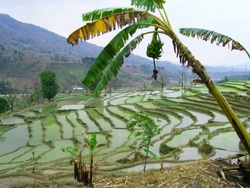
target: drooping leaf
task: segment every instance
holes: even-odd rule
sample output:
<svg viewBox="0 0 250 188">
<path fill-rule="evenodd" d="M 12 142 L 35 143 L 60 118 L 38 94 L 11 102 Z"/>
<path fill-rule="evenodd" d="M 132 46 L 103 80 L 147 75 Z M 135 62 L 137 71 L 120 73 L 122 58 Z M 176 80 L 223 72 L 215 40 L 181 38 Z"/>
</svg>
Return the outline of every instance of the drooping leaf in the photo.
<svg viewBox="0 0 250 188">
<path fill-rule="evenodd" d="M 131 52 L 142 39 L 143 35 L 139 35 L 128 43 L 117 55 L 114 60 L 109 63 L 107 67 L 103 72 L 102 70 L 102 75 L 100 78 L 100 80 L 97 85 L 93 93 L 94 96 L 97 97 L 103 88 L 107 86 L 108 83 L 113 77 L 118 75 L 118 71 L 123 64 L 124 57 L 128 56 Z M 86 82 L 84 82 L 88 79 L 87 76 L 86 76 L 82 83 L 85 85 Z"/>
<path fill-rule="evenodd" d="M 64 152 L 67 152 L 74 156 L 77 156 L 76 152 L 79 151 L 75 148 L 70 146 L 68 147 L 64 147 L 60 149 Z"/>
<path fill-rule="evenodd" d="M 230 37 L 213 31 L 204 29 L 194 28 L 181 28 L 180 31 L 180 33 L 187 36 L 196 37 L 203 40 L 208 41 L 209 41 L 210 39 L 211 43 L 216 42 L 217 45 L 223 44 L 222 45 L 224 48 L 226 45 L 233 50 L 245 51 L 250 59 L 250 55 L 249 53 L 241 44 Z"/>
<path fill-rule="evenodd" d="M 130 25 L 136 22 L 138 22 L 147 18 L 148 14 L 147 12 L 143 11 L 137 11 L 132 8 L 115 8 L 111 9 L 103 9 L 95 10 L 95 11 L 84 14 L 83 15 L 83 21 L 87 20 L 94 21 L 88 23 L 80 28 L 71 33 L 67 39 L 67 42 L 73 45 L 78 44 L 79 39 L 80 40 L 84 40 L 85 41 L 95 37 L 106 33 L 118 29 L 116 28 L 121 28 L 127 25 Z"/>
<path fill-rule="evenodd" d="M 144 149 L 144 153 L 145 152 L 149 154 L 156 159 L 160 158 L 155 154 L 155 153 L 150 150 L 146 149 Z"/>
<path fill-rule="evenodd" d="M 96 149 L 97 145 L 97 143 L 96 134 L 92 134 L 91 137 L 91 148 L 90 146 L 91 151 L 94 151 Z"/>
<path fill-rule="evenodd" d="M 132 37 L 135 32 L 139 29 L 141 29 L 149 26 L 145 25 L 146 24 L 141 25 L 138 23 L 129 26 L 120 31 L 107 45 L 100 53 L 93 64 L 92 65 L 87 74 L 82 82 L 84 85 L 88 87 L 92 85 L 100 76 L 102 72 L 113 60 L 113 59 L 117 54 L 124 46 L 130 37 Z M 123 62 L 123 57 L 119 56 L 117 56 L 115 62 L 110 68 L 110 69 L 105 70 L 108 72 L 112 72 L 114 76 L 117 76 L 119 68 L 122 66 Z M 128 56 L 130 53 L 135 47 L 138 42 L 141 42 L 136 39 L 134 44 L 132 45 L 133 42 L 126 48 L 127 52 L 123 52 L 119 54 L 124 54 L 124 56 Z M 106 74 L 105 76 L 104 74 L 105 85 L 103 81 L 103 85 L 99 85 L 100 89 L 107 85 L 106 81 L 107 81 L 111 80 L 112 76 L 110 74 Z M 150 16 L 146 19 L 141 21 L 142 22 L 151 23 L 154 21 Z M 137 39 L 142 39 L 142 36 Z M 129 47 L 132 49 L 127 49 Z"/>
</svg>

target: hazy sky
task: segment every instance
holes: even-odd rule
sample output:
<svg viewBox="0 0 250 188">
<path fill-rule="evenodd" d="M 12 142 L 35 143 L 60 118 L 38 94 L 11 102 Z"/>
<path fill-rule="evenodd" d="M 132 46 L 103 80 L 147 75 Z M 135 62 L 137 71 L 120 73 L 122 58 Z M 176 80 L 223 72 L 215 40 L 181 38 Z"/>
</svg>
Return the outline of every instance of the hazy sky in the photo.
<svg viewBox="0 0 250 188">
<path fill-rule="evenodd" d="M 193 55 L 205 65 L 218 66 L 234 66 L 250 62 L 247 55 L 243 52 L 237 51 L 231 51 L 227 48 L 219 47 L 214 44 L 200 40 L 183 36 L 179 34 L 179 28 L 184 27 L 194 27 L 212 30 L 229 36 L 238 41 L 250 52 L 250 0 L 166 0 L 165 6 L 172 26 L 184 44 L 192 51 Z M 84 24 L 81 19 L 82 13 L 88 12 L 96 9 L 110 7 L 126 7 L 130 6 L 130 0 L 0 0 L 0 13 L 4 13 L 22 22 L 34 24 L 65 37 Z M 164 49 L 164 53 L 161 60 L 168 60 L 174 62 L 178 62 L 174 54 L 171 41 L 164 36 L 162 39 L 165 45 Z M 112 33 L 87 41 L 101 46 L 105 46 L 112 37 Z M 144 40 L 133 53 L 143 56 L 145 56 L 146 48 L 151 39 L 146 37 Z"/>
</svg>

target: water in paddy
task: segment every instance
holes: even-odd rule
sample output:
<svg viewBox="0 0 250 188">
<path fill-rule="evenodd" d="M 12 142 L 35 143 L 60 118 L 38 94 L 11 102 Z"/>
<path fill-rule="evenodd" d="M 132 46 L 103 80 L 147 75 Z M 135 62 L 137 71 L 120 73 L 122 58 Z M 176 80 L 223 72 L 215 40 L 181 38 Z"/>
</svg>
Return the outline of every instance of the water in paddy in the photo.
<svg viewBox="0 0 250 188">
<path fill-rule="evenodd" d="M 89 114 L 92 118 L 97 123 L 100 128 L 101 129 L 105 131 L 109 131 L 113 128 L 112 127 L 108 119 L 106 117 L 106 119 L 101 115 L 99 114 L 97 110 L 93 109 L 88 109 Z M 102 111 L 102 109 L 100 108 L 97 109 L 100 111 Z"/>
<path fill-rule="evenodd" d="M 210 126 L 208 127 L 210 132 L 217 131 L 220 129 L 225 129 L 230 128 L 233 126 L 231 124 L 227 123 L 228 124 L 224 124 L 215 126 Z"/>
<path fill-rule="evenodd" d="M 227 117 L 223 114 L 215 112 L 213 112 L 215 116 L 213 120 L 213 121 L 220 122 L 228 122 L 228 121 Z"/>
<path fill-rule="evenodd" d="M 198 148 L 190 147 L 184 147 L 186 148 L 181 148 L 182 152 L 183 151 L 180 155 L 179 153 L 179 160 L 198 160 L 202 159 L 202 157 L 198 152 Z"/>
<path fill-rule="evenodd" d="M 194 130 L 189 130 L 183 131 L 183 132 L 179 134 L 174 136 L 173 139 L 168 142 L 167 141 L 167 145 L 171 146 L 172 147 L 176 147 L 187 144 L 188 143 L 190 139 L 192 139 L 201 132 L 201 129 L 192 129 Z"/>
<path fill-rule="evenodd" d="M 216 148 L 222 148 L 229 151 L 240 152 L 239 147 L 239 141 L 240 141 L 238 136 L 237 136 L 236 132 L 232 131 L 233 132 L 229 132 L 221 133 L 218 135 L 214 137 L 210 140 L 209 141 L 210 144 Z"/>
<path fill-rule="evenodd" d="M 96 108 L 88 108 L 82 109 L 83 105 L 69 105 L 61 107 L 68 113 L 56 113 L 54 122 L 50 125 L 45 125 L 39 120 L 32 119 L 28 126 L 25 123 L 24 118 L 14 117 L 2 119 L 1 123 L 5 125 L 13 125 L 13 121 L 18 126 L 4 133 L 6 140 L 0 143 L 0 169 L 15 166 L 22 167 L 29 163 L 34 150 L 35 156 L 39 156 L 40 163 L 44 162 L 46 163 L 55 160 L 62 161 L 64 157 L 70 157 L 70 154 L 61 151 L 61 147 L 70 146 L 74 146 L 71 138 L 75 136 L 78 141 L 83 142 L 83 135 L 81 134 L 83 130 L 89 133 L 96 132 L 97 134 L 98 144 L 104 142 L 105 146 L 96 150 L 97 159 L 104 163 L 110 161 L 114 162 L 133 153 L 140 141 L 139 139 L 134 137 L 132 133 L 126 130 L 126 122 L 132 114 L 139 110 L 144 109 L 152 111 L 160 107 L 153 104 L 152 100 L 156 99 L 160 99 L 161 91 L 153 92 L 122 93 L 117 93 L 107 96 L 104 100 L 96 101 L 90 105 L 96 106 Z M 197 136 L 198 140 L 194 140 L 197 144 L 204 139 L 208 140 L 210 144 L 216 147 L 216 153 L 214 157 L 222 157 L 239 152 L 238 146 L 239 142 L 237 135 L 230 129 L 231 125 L 227 121 L 226 117 L 217 111 L 210 111 L 215 115 L 214 119 L 210 116 L 201 112 L 191 111 L 192 116 L 179 110 L 176 113 L 172 107 L 174 113 L 168 114 L 167 111 L 157 111 L 162 114 L 158 117 L 163 121 L 159 124 L 162 129 L 161 135 L 156 135 L 152 140 L 155 146 L 150 148 L 155 154 L 160 155 L 159 151 L 160 145 L 163 141 L 168 141 L 167 145 L 174 147 L 183 146 L 182 151 L 179 155 L 179 160 L 201 159 L 197 148 L 185 146 L 189 141 Z M 172 97 L 168 99 L 179 103 L 181 108 L 181 102 L 190 103 L 193 101 L 182 98 L 173 98 L 180 97 L 182 91 L 164 90 L 164 96 Z M 202 130 L 200 128 L 192 130 L 188 127 L 194 123 L 193 116 L 197 117 L 198 121 L 194 125 L 200 125 L 204 124 L 208 125 L 208 121 L 212 120 L 219 123 L 208 127 L 210 131 L 210 133 L 205 133 L 200 134 Z M 23 117 L 39 117 L 39 113 L 42 113 L 42 108 L 38 110 L 21 114 Z M 171 138 L 174 127 L 181 129 L 185 129 L 182 133 L 178 134 Z M 211 132 L 219 131 L 219 129 L 228 131 L 215 136 L 209 140 Z M 143 169 L 143 164 L 127 169 L 127 171 L 138 171 Z M 148 164 L 146 169 L 153 168 L 160 168 L 160 163 L 155 164 Z M 195 99 L 197 103 L 207 99 L 206 97 Z M 15 162 L 14 166 L 12 163 L 7 165 L 6 162 Z M 104 104 L 109 105 L 114 105 L 103 108 Z M 89 154 L 87 150 L 83 154 L 85 155 Z M 44 138 L 47 143 L 42 143 Z M 154 114 L 154 119 L 158 116 Z M 17 134 L 18 137 L 12 136 Z M 106 131 L 104 135 L 102 131 Z M 110 134 L 107 137 L 106 133 Z M 164 119 L 163 114 L 166 118 Z"/>
<path fill-rule="evenodd" d="M 67 119 L 74 125 L 74 128 L 73 135 L 77 135 L 82 134 L 82 131 L 86 131 L 86 127 L 84 127 L 79 123 L 77 119 L 77 115 L 76 112 L 71 112 L 71 113 L 67 115 Z"/>
<path fill-rule="evenodd" d="M 135 96 L 131 97 L 128 99 L 126 101 L 127 104 L 132 103 L 137 103 L 141 101 L 142 101 L 143 97 L 142 95 L 138 96 Z"/>
<path fill-rule="evenodd" d="M 163 92 L 163 96 L 167 97 L 171 97 L 169 98 L 173 97 L 174 98 L 181 97 L 183 92 L 182 90 L 175 91 L 171 90 L 166 90 Z"/>
<path fill-rule="evenodd" d="M 63 134 L 64 135 L 62 135 L 64 139 L 69 139 L 73 137 L 73 128 L 69 122 L 68 122 L 66 118 L 66 114 L 61 114 L 56 116 L 57 120 L 60 124 L 62 128 Z"/>
<path fill-rule="evenodd" d="M 0 142 L 0 155 L 7 153 L 12 152 L 17 149 L 24 146 L 28 143 L 29 137 L 28 126 L 26 125 L 19 125 L 19 126 L 4 133 L 4 134 L 2 135 L 6 137 L 6 141 L 2 142 Z"/>
<path fill-rule="evenodd" d="M 167 124 L 167 125 L 163 127 L 161 134 L 163 134 L 163 135 L 171 132 L 172 130 L 175 126 L 180 124 L 181 120 L 180 120 L 173 116 L 169 116 L 170 122 L 170 124 Z"/>
<path fill-rule="evenodd" d="M 109 101 L 109 104 L 112 105 L 118 105 L 125 104 L 125 101 L 130 97 L 119 97 L 121 98 L 117 98 Z"/>
<path fill-rule="evenodd" d="M 182 120 L 180 124 L 177 126 L 175 127 L 178 128 L 184 128 L 189 126 L 193 124 L 194 122 L 190 117 L 182 113 L 178 113 L 181 117 L 182 115 Z"/>
<path fill-rule="evenodd" d="M 72 140 L 63 140 L 59 141 L 54 141 L 52 142 L 54 147 L 55 148 L 51 149 L 47 152 L 42 155 L 41 158 L 38 159 L 38 162 L 44 163 L 42 162 L 47 162 L 59 159 L 65 157 L 69 157 L 70 155 L 66 152 L 64 152 L 60 149 L 63 147 L 72 146 L 72 147 L 74 146 Z"/>
<path fill-rule="evenodd" d="M 121 117 L 126 119 L 127 120 L 131 119 L 130 118 L 133 114 L 129 111 L 123 110 L 121 109 L 117 106 L 111 106 L 107 107 L 108 111 L 109 109 L 111 113 L 116 114 Z"/>
<path fill-rule="evenodd" d="M 28 147 L 22 147 L 18 149 L 13 152 L 10 153 L 6 155 L 1 156 L 0 159 L 0 163 L 8 163 L 12 161 L 22 155 L 26 152 L 32 149 Z"/>
<path fill-rule="evenodd" d="M 103 115 L 109 119 L 110 119 L 110 120 L 112 124 L 115 128 L 126 128 L 126 123 L 122 120 L 109 113 L 105 107 L 103 110 L 102 108 L 103 114 Z"/>
<path fill-rule="evenodd" d="M 52 125 L 48 126 L 46 126 L 45 135 L 45 140 L 48 141 L 57 140 L 61 140 L 62 138 L 61 129 L 59 125 L 54 123 Z"/>
<path fill-rule="evenodd" d="M 211 118 L 212 120 L 212 117 L 208 115 L 200 113 L 193 111 L 189 111 L 192 115 L 193 113 L 193 116 L 197 117 L 197 123 L 196 121 L 195 125 L 201 125 L 206 124 Z"/>
<path fill-rule="evenodd" d="M 122 107 L 126 109 L 131 110 L 135 112 L 138 112 L 139 111 L 138 108 L 137 108 L 132 104 L 122 104 L 124 105 L 119 105 Z"/>
<path fill-rule="evenodd" d="M 2 125 L 15 125 L 24 123 L 24 120 L 20 118 L 16 117 L 9 117 L 11 118 L 6 118 L 2 120 Z"/>
<path fill-rule="evenodd" d="M 62 106 L 59 110 L 78 110 L 83 109 L 85 105 L 83 104 L 80 104 L 76 105 L 66 105 Z"/>
<path fill-rule="evenodd" d="M 31 124 L 29 125 L 31 128 L 32 137 L 31 138 L 29 141 L 29 145 L 38 145 L 43 143 L 43 130 L 42 125 L 40 120 L 36 120 L 38 121 L 35 121 Z"/>
<path fill-rule="evenodd" d="M 112 137 L 112 139 L 111 143 L 110 148 L 116 148 L 121 146 L 127 142 L 130 134 L 130 132 L 126 130 L 118 129 L 113 129 L 111 133 Z"/>
<path fill-rule="evenodd" d="M 28 111 L 21 113 L 22 116 L 29 117 L 35 117 L 36 115 L 36 113 L 32 111 Z"/>
<path fill-rule="evenodd" d="M 137 104 L 142 107 L 148 109 L 159 109 L 159 106 L 156 105 L 151 102 L 147 101 L 143 102 L 138 102 Z"/>
<path fill-rule="evenodd" d="M 125 96 L 134 97 L 132 96 L 137 96 L 142 92 L 132 92 L 134 93 L 130 93 L 127 95 Z"/>
<path fill-rule="evenodd" d="M 88 128 L 88 130 L 86 131 L 91 132 L 100 132 L 100 131 L 96 124 L 91 120 L 86 112 L 86 111 L 81 110 L 79 111 L 78 112 L 78 116 L 79 120 L 83 122 L 83 124 L 85 124 Z"/>
</svg>

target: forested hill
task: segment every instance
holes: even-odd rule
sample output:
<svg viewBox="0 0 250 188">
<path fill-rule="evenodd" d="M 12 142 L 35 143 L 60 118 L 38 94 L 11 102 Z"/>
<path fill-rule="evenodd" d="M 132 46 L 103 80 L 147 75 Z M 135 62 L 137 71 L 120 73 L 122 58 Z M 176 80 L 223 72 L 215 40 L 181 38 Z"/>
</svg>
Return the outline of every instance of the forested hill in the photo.
<svg viewBox="0 0 250 188">
<path fill-rule="evenodd" d="M 27 85 L 30 87 L 39 81 L 39 74 L 45 69 L 49 69 L 56 72 L 58 83 L 62 90 L 68 90 L 75 86 L 81 86 L 81 81 L 82 79 L 102 48 L 96 45 L 91 44 L 87 42 L 80 42 L 77 47 L 73 47 L 66 42 L 66 38 L 42 28 L 34 25 L 20 22 L 5 14 L 0 14 L 0 80 L 10 81 L 13 87 L 20 87 Z M 143 86 L 144 83 L 151 84 L 151 76 L 153 68 L 152 61 L 142 57 L 131 54 L 129 58 L 125 58 L 125 62 L 118 77 L 122 81 L 122 85 L 127 87 L 134 86 Z M 164 61 L 166 62 L 158 62 L 158 68 L 160 72 L 168 77 L 172 80 L 177 80 L 183 68 L 179 65 Z M 215 73 L 222 78 L 225 74 Z M 212 70 L 218 71 L 220 69 L 213 68 Z M 223 72 L 227 72 L 225 68 L 223 68 Z M 194 77 L 190 72 L 190 77 Z"/>
<path fill-rule="evenodd" d="M 59 36 L 58 34 L 54 33 L 35 25 L 20 22 L 12 18 L 8 15 L 4 14 L 0 14 L 0 38 L 5 40 L 0 40 L 0 44 L 5 45 L 9 47 L 14 47 L 20 50 L 25 50 L 38 52 L 48 54 L 54 53 L 57 54 L 66 54 L 73 53 L 91 57 L 96 57 L 101 50 L 101 47 L 85 42 L 80 43 L 78 48 L 72 48 L 72 46 L 67 44 L 65 37 Z"/>
</svg>

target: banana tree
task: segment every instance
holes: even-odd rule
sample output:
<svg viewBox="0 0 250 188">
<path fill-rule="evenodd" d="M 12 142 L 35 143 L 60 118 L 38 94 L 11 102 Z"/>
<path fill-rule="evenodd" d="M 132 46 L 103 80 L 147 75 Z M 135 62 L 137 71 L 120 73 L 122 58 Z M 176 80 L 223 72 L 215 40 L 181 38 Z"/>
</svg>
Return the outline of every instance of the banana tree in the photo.
<svg viewBox="0 0 250 188">
<path fill-rule="evenodd" d="M 204 83 L 225 114 L 231 124 L 250 155 L 250 136 L 229 104 L 217 87 L 206 71 L 205 67 L 196 59 L 185 45 L 180 40 L 172 28 L 164 7 L 165 0 L 131 0 L 131 7 L 119 8 L 111 8 L 95 10 L 91 12 L 85 13 L 82 16 L 83 21 L 88 21 L 85 25 L 72 32 L 67 39 L 67 42 L 73 45 L 77 44 L 79 40 L 85 40 L 116 30 L 117 28 L 121 28 L 120 32 L 105 46 L 96 59 L 84 78 L 82 82 L 85 86 L 90 87 L 94 85 L 93 95 L 98 96 L 101 91 L 108 83 L 112 78 L 117 76 L 119 70 L 123 64 L 124 60 L 124 57 L 128 57 L 130 54 L 143 39 L 145 35 L 152 35 L 153 37 L 163 35 L 168 36 L 172 41 L 174 51 L 179 58 L 181 64 L 192 68 L 192 72 L 199 76 L 199 82 Z M 236 50 L 245 51 L 250 58 L 250 55 L 244 47 L 238 42 L 227 36 L 209 30 L 192 28 L 183 28 L 179 30 L 183 35 L 192 36 L 192 37 L 197 36 L 206 41 L 216 42 L 217 45 L 230 46 L 232 50 Z M 153 13 L 157 10 L 159 17 Z M 158 73 L 155 70 L 153 74 Z"/>
</svg>

